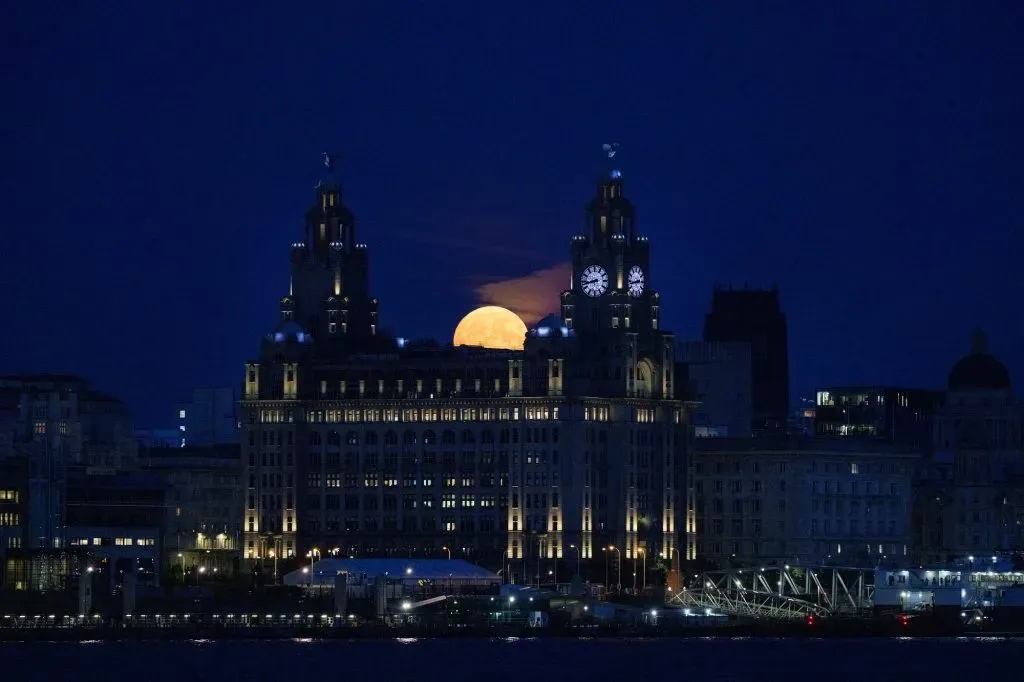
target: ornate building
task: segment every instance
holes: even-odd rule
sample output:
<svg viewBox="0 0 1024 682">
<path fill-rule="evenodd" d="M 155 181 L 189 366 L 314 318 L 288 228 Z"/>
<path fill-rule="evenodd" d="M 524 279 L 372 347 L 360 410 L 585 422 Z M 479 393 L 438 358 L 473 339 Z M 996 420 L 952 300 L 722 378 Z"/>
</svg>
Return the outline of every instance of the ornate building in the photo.
<svg viewBox="0 0 1024 682">
<path fill-rule="evenodd" d="M 975 332 L 970 353 L 959 360 L 950 371 L 944 401 L 934 417 L 934 453 L 922 470 L 916 503 L 916 522 L 920 539 L 917 550 L 921 563 L 940 562 L 961 558 L 1024 550 L 1024 453 L 1022 449 L 1021 410 L 1011 391 L 1011 378 L 1007 367 L 989 352 L 986 335 L 980 330 Z"/>
<path fill-rule="evenodd" d="M 323 554 L 416 556 L 449 550 L 496 562 L 508 560 L 510 572 L 527 571 L 525 557 L 589 559 L 611 544 L 625 556 L 695 551 L 692 499 L 686 485 L 687 406 L 673 398 L 674 338 L 660 329 L 659 294 L 649 288 L 648 242 L 636 234 L 634 209 L 624 195 L 621 175 L 616 170 L 603 177 L 587 210 L 588 233 L 572 237 L 572 288 L 562 293 L 562 319 L 552 315 L 528 330 L 523 352 L 404 343 L 379 331 L 376 299 L 369 294 L 367 248 L 356 240 L 353 215 L 342 203 L 340 185 L 332 179 L 319 184 L 314 205 L 306 215 L 306 241 L 292 245 L 291 285 L 281 304 L 281 323 L 263 342 L 259 360 L 247 364 L 241 410 L 244 480 L 243 553 L 248 560 Z"/>
</svg>

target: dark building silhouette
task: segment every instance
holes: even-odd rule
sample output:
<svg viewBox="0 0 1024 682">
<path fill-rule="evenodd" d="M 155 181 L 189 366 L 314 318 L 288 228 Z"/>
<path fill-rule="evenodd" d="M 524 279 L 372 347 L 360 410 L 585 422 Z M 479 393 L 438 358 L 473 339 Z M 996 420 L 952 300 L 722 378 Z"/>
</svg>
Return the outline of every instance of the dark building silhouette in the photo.
<svg viewBox="0 0 1024 682">
<path fill-rule="evenodd" d="M 749 344 L 751 352 L 752 416 L 751 430 L 755 433 L 779 431 L 786 429 L 789 410 L 788 338 L 786 318 L 781 308 L 777 286 L 764 290 L 737 290 L 716 288 L 713 294 L 711 311 L 705 318 L 703 339 L 710 342 L 744 342 Z"/>
</svg>

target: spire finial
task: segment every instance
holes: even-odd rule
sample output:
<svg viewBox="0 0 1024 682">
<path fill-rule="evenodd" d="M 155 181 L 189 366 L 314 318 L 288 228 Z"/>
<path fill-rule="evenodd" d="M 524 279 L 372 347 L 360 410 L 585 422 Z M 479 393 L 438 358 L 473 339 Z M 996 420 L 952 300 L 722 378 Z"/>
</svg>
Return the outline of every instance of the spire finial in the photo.
<svg viewBox="0 0 1024 682">
<path fill-rule="evenodd" d="M 330 172 L 334 171 L 334 167 L 336 160 L 336 155 L 325 152 L 322 155 L 322 161 L 326 169 Z"/>
<path fill-rule="evenodd" d="M 602 145 L 602 149 L 609 163 L 612 167 L 608 175 L 613 179 L 617 179 L 621 177 L 621 173 L 615 166 L 615 162 L 614 160 L 618 153 L 619 149 L 619 143 L 606 143 Z"/>
</svg>

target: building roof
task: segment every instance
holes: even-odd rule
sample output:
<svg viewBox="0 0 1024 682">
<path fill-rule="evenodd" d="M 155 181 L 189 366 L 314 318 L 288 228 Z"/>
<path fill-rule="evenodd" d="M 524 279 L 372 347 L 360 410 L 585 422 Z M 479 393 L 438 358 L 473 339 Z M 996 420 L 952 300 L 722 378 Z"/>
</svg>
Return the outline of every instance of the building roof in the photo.
<svg viewBox="0 0 1024 682">
<path fill-rule="evenodd" d="M 66 374 L 36 373 L 23 373 L 21 374 L 13 374 L 0 376 L 0 381 L 16 382 L 21 383 L 43 383 L 66 384 L 87 384 L 86 380 L 76 375 Z"/>
<path fill-rule="evenodd" d="M 463 560 L 431 559 L 355 559 L 329 558 L 314 562 L 313 571 L 316 583 L 321 584 L 333 584 L 334 577 L 342 573 L 354 576 L 364 576 L 371 578 L 384 575 L 397 578 L 440 580 L 453 579 L 498 580 L 498 576 L 491 571 Z M 309 583 L 309 575 L 301 569 L 284 575 L 283 580 L 286 585 L 305 585 Z"/>
<path fill-rule="evenodd" d="M 695 438 L 692 443 L 692 450 L 699 455 L 775 452 L 779 453 L 798 452 L 827 454 L 831 453 L 878 454 L 917 456 L 905 447 L 880 441 L 868 441 L 852 438 L 833 438 L 808 436 L 798 433 L 781 433 L 779 434 L 767 434 L 751 437 L 721 437 Z"/>
<path fill-rule="evenodd" d="M 953 367 L 948 376 L 948 389 L 955 392 L 968 391 L 1008 391 L 1011 387 L 1011 380 L 1009 372 L 1003 363 L 988 352 L 987 337 L 982 330 L 977 330 L 974 334 L 971 353 L 960 359 Z"/>
</svg>

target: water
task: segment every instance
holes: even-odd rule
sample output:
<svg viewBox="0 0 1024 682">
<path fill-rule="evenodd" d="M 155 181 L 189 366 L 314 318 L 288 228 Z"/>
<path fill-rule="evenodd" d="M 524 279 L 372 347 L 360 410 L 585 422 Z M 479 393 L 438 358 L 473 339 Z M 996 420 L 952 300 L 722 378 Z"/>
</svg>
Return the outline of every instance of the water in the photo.
<svg viewBox="0 0 1024 682">
<path fill-rule="evenodd" d="M 979 679 L 1015 679 L 1024 653 L 1024 638 L 956 639 L 705 639 L 665 640 L 613 639 L 516 639 L 366 640 L 218 641 L 53 644 L 23 643 L 0 644 L 3 678 L 20 681 L 69 679 L 78 682 L 110 682 L 111 678 L 145 682 L 197 682 L 277 678 L 298 680 L 349 679 L 376 682 L 421 682 L 425 680 L 489 682 L 587 679 L 758 682 L 817 680 L 871 682 L 920 682 Z"/>
</svg>

